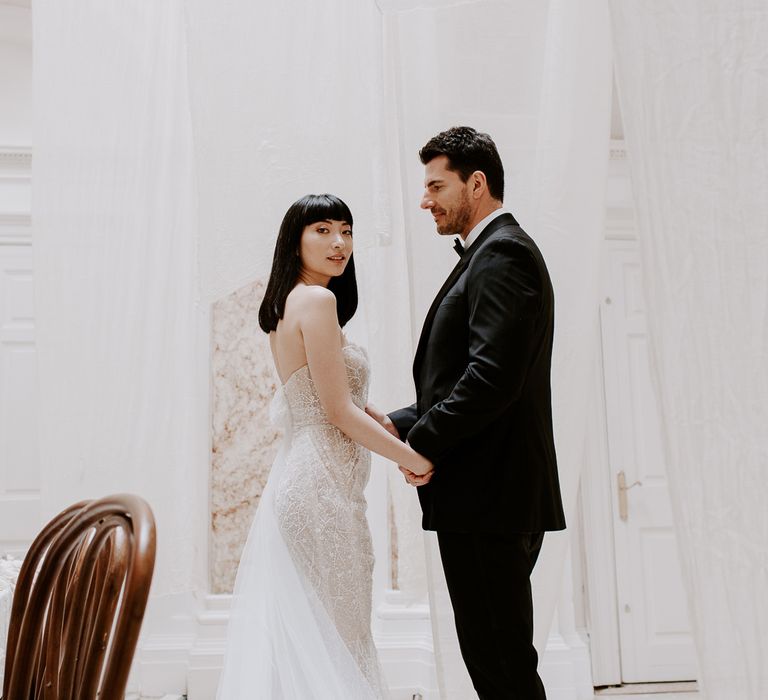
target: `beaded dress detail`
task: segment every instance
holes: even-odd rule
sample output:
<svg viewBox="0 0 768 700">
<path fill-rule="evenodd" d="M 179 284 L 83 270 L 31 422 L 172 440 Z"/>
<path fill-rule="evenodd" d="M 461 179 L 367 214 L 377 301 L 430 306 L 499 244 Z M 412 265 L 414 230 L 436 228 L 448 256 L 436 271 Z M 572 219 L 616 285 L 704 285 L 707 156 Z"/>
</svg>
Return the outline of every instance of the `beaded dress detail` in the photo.
<svg viewBox="0 0 768 700">
<path fill-rule="evenodd" d="M 370 476 L 370 453 L 328 422 L 307 365 L 292 373 L 277 392 L 271 408 L 272 420 L 284 430 L 284 441 L 272 470 L 238 570 L 225 666 L 217 699 L 260 698 L 267 700 L 366 698 L 377 700 L 387 697 L 371 633 L 372 577 L 374 559 L 363 491 Z M 353 402 L 363 410 L 367 402 L 370 370 L 365 349 L 349 342 L 342 347 Z M 243 658 L 242 644 L 269 658 L 257 663 L 271 679 L 268 687 L 249 671 L 256 659 Z M 258 692 L 239 691 L 238 684 L 256 682 Z M 258 606 L 250 597 L 267 596 Z"/>
</svg>

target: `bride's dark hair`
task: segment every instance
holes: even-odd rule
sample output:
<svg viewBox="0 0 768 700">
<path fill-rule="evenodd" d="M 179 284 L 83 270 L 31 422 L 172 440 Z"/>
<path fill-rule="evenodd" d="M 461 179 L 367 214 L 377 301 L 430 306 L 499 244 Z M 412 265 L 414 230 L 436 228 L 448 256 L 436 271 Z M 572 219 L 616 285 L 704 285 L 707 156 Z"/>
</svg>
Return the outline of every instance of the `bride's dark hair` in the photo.
<svg viewBox="0 0 768 700">
<path fill-rule="evenodd" d="M 330 194 L 314 195 L 310 193 L 292 204 L 286 212 L 278 233 L 270 275 L 264 297 L 259 310 L 259 325 L 265 333 L 275 330 L 279 321 L 284 315 L 286 298 L 298 281 L 301 270 L 301 260 L 299 254 L 301 237 L 305 227 L 318 221 L 331 220 L 343 221 L 352 226 L 353 218 L 348 206 L 339 198 Z M 345 270 L 341 275 L 331 278 L 328 287 L 336 296 L 338 322 L 342 328 L 355 313 L 358 301 L 354 261 L 354 257 L 350 254 Z"/>
</svg>

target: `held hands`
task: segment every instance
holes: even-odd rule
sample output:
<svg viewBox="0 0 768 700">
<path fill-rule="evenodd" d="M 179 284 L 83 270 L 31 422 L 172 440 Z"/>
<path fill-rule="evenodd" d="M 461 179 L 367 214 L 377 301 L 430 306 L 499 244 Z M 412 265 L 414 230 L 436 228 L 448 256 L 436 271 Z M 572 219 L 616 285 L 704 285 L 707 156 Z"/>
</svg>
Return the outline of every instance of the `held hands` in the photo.
<svg viewBox="0 0 768 700">
<path fill-rule="evenodd" d="M 427 484 L 431 479 L 434 473 L 434 468 L 424 474 L 420 475 L 401 465 L 397 466 L 404 475 L 406 482 L 413 486 L 421 486 Z"/>
<path fill-rule="evenodd" d="M 423 469 L 414 470 L 402 465 L 398 465 L 399 470 L 404 474 L 406 482 L 413 486 L 421 486 L 427 484 L 431 479 L 434 473 L 434 465 L 426 458 L 421 455 L 421 459 L 423 462 Z"/>
<path fill-rule="evenodd" d="M 414 486 L 421 486 L 427 484 L 430 480 L 434 472 L 434 467 L 430 461 L 423 457 L 424 466 L 422 470 L 418 470 L 422 473 L 417 473 L 406 467 L 399 465 L 399 469 L 404 475 L 406 482 Z M 369 403 L 365 408 L 365 412 L 373 418 L 394 436 L 400 439 L 399 433 L 396 427 L 388 416 Z"/>
</svg>

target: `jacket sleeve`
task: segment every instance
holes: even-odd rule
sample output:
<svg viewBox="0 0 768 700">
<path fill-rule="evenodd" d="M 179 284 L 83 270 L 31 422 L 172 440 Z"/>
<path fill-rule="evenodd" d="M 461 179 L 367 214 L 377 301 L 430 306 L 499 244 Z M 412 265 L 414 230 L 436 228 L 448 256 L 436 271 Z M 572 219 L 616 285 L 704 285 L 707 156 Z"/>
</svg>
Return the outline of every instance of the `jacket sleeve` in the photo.
<svg viewBox="0 0 768 700">
<path fill-rule="evenodd" d="M 469 311 L 469 359 L 466 369 L 449 396 L 432 407 L 415 424 L 407 436 L 413 449 L 437 463 L 461 442 L 477 434 L 520 397 L 525 385 L 527 372 L 536 346 L 536 336 L 542 304 L 542 283 L 537 262 L 532 252 L 517 241 L 497 238 L 478 252 L 468 266 L 467 294 Z"/>
<path fill-rule="evenodd" d="M 410 406 L 394 411 L 388 415 L 399 432 L 400 438 L 403 442 L 417 421 L 418 417 L 417 410 L 417 404 L 415 403 Z"/>
</svg>

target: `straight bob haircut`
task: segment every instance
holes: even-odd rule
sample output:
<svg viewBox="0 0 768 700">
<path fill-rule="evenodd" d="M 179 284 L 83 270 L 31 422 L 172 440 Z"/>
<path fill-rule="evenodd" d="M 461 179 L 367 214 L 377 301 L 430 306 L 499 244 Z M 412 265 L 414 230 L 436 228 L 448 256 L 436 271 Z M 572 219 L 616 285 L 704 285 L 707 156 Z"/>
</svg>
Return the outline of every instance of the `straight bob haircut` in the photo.
<svg viewBox="0 0 768 700">
<path fill-rule="evenodd" d="M 277 238 L 270 275 L 264 297 L 259 310 L 259 326 L 266 333 L 276 330 L 279 320 L 283 318 L 287 296 L 299 281 L 302 265 L 299 255 L 301 237 L 305 227 L 319 221 L 330 220 L 342 221 L 353 226 L 352 212 L 342 200 L 331 194 L 314 195 L 309 193 L 291 205 L 284 216 Z M 336 297 L 338 324 L 343 327 L 354 314 L 357 308 L 358 300 L 354 261 L 354 256 L 350 254 L 345 270 L 341 275 L 331 278 L 328 287 Z"/>
</svg>

